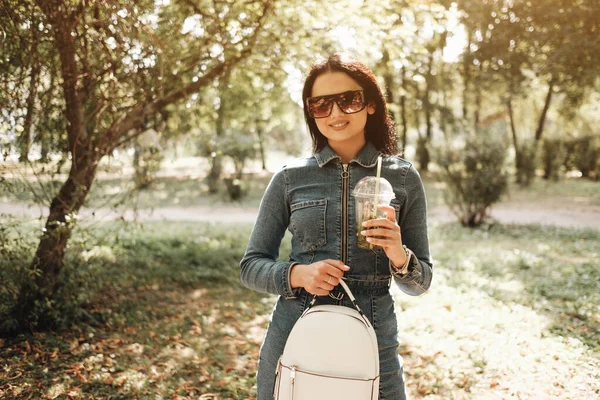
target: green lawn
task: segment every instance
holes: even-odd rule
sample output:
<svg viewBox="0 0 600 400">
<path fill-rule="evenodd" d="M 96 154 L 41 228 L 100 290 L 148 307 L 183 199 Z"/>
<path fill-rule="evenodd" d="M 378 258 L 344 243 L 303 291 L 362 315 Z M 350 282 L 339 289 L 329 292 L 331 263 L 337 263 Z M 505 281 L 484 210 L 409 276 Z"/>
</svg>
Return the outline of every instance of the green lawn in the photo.
<svg viewBox="0 0 600 400">
<path fill-rule="evenodd" d="M 119 173 L 114 166 L 104 173 L 99 174 L 86 201 L 86 207 L 93 208 L 123 207 L 144 209 L 166 207 L 219 206 L 227 206 L 233 203 L 228 197 L 225 185 L 220 185 L 218 194 L 210 194 L 203 174 L 188 165 L 178 169 L 173 164 L 169 170 L 163 171 L 166 175 L 157 177 L 149 189 L 135 191 L 132 177 L 128 174 Z M 580 178 L 564 178 L 558 181 L 548 181 L 538 178 L 527 188 L 511 183 L 508 192 L 500 203 L 509 206 L 517 206 L 528 204 L 558 209 L 566 207 L 578 209 L 592 208 L 600 212 L 600 183 Z M 12 172 L 0 181 L 0 202 L 16 202 L 49 204 L 51 199 L 58 191 L 63 182 L 59 179 L 49 180 L 42 175 L 35 176 L 30 172 L 19 172 L 18 167 L 12 167 L 18 172 Z M 250 208 L 257 207 L 270 179 L 270 174 L 247 174 L 243 180 L 248 195 L 234 205 Z M 429 208 L 433 208 L 444 204 L 443 196 L 444 184 L 437 181 L 429 174 L 423 172 L 422 176 L 427 196 Z"/>
<path fill-rule="evenodd" d="M 0 341 L 0 398 L 26 398 L 168 399 L 246 399 L 252 397 L 257 354 L 275 297 L 256 293 L 240 287 L 238 265 L 251 227 L 209 224 L 152 222 L 141 225 L 96 224 L 91 231 L 76 233 L 69 252 L 67 271 L 75 283 L 71 300 L 85 306 L 76 325 L 54 332 L 30 334 Z M 528 226 L 493 226 L 488 230 L 470 230 L 454 225 L 433 225 L 430 234 L 435 269 L 433 285 L 427 294 L 413 299 L 395 289 L 401 344 L 399 351 L 404 357 L 408 388 L 415 398 L 438 399 L 518 398 L 523 399 L 551 398 L 572 399 L 594 398 L 600 395 L 600 268 L 600 231 Z M 287 239 L 280 253 L 284 256 L 290 252 Z"/>
</svg>

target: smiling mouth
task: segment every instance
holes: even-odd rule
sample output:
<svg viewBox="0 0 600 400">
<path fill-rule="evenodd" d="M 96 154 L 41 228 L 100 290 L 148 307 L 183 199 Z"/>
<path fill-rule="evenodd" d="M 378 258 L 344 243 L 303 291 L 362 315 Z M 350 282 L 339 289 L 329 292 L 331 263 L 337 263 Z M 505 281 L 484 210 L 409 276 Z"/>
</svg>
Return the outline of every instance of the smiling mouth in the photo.
<svg viewBox="0 0 600 400">
<path fill-rule="evenodd" d="M 347 122 L 341 122 L 333 124 L 330 124 L 331 127 L 336 129 L 343 128 L 349 124 L 349 122 L 345 121 Z"/>
</svg>

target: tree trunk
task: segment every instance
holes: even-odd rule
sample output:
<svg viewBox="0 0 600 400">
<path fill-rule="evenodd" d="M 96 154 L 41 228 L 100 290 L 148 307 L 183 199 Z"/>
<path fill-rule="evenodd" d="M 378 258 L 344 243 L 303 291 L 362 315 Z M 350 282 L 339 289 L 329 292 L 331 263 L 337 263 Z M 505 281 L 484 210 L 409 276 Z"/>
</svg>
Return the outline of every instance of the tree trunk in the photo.
<svg viewBox="0 0 600 400">
<path fill-rule="evenodd" d="M 393 74 L 389 66 L 390 58 L 389 51 L 384 48 L 382 54 L 381 64 L 383 69 L 383 77 L 385 89 L 386 101 L 389 106 L 395 104 L 394 93 L 394 79 Z M 388 112 L 393 121 L 396 121 L 396 116 L 392 110 L 388 107 Z"/>
<path fill-rule="evenodd" d="M 18 301 L 12 313 L 22 328 L 27 328 L 31 314 L 36 308 L 36 303 L 48 299 L 52 299 L 59 285 L 59 274 L 61 270 L 66 247 L 72 231 L 74 218 L 82 206 L 94 180 L 99 159 L 93 153 L 86 149 L 77 147 L 80 153 L 78 162 L 72 163 L 68 178 L 61 188 L 58 194 L 51 202 L 49 213 L 31 268 L 35 273 L 35 278 L 27 282 L 20 288 Z M 40 324 L 44 324 L 43 319 Z"/>
<path fill-rule="evenodd" d="M 423 101 L 425 113 L 426 123 L 426 138 L 429 144 L 432 138 L 432 131 L 433 127 L 432 120 L 432 116 L 431 95 L 433 75 L 432 76 L 433 60 L 433 52 L 429 52 L 428 67 L 425 82 L 425 92 L 423 97 Z"/>
<path fill-rule="evenodd" d="M 470 87 L 471 75 L 471 64 L 472 60 L 470 47 L 471 43 L 471 31 L 467 29 L 467 36 L 468 42 L 466 47 L 467 51 L 463 58 L 463 84 L 462 113 L 462 117 L 465 122 L 467 121 L 468 113 L 468 95 Z"/>
<path fill-rule="evenodd" d="M 481 63 L 480 65 L 480 70 L 477 76 L 476 81 L 475 103 L 474 118 L 474 129 L 475 133 L 478 133 L 480 128 L 481 112 L 482 99 L 481 86 Z"/>
<path fill-rule="evenodd" d="M 258 138 L 260 156 L 262 165 L 262 171 L 266 171 L 267 167 L 266 166 L 266 156 L 264 146 L 264 135 L 262 126 L 262 122 L 258 118 L 255 123 L 256 125 L 256 130 Z"/>
<path fill-rule="evenodd" d="M 402 93 L 400 99 L 401 120 L 402 126 L 402 151 L 404 154 L 407 144 L 407 138 L 408 126 L 406 106 L 406 95 L 407 91 L 406 76 L 406 70 L 404 66 L 402 66 L 401 73 L 402 83 L 401 81 L 402 87 Z"/>
<path fill-rule="evenodd" d="M 215 128 L 215 136 L 217 140 L 217 147 L 221 146 L 220 140 L 224 135 L 226 104 L 224 95 L 227 89 L 228 79 L 228 74 L 224 74 L 219 81 L 219 95 L 220 101 Z M 221 177 L 222 171 L 222 155 L 220 149 L 216 148 L 215 154 L 212 158 L 211 169 L 208 175 L 208 181 L 209 193 L 217 193 L 218 189 L 218 183 Z"/>
<path fill-rule="evenodd" d="M 431 158 L 429 152 L 429 146 L 432 140 L 433 131 L 432 112 L 432 107 L 430 98 L 431 94 L 433 77 L 432 73 L 433 63 L 433 52 L 430 51 L 429 55 L 427 72 L 425 82 L 425 89 L 423 97 L 423 106 L 425 115 L 426 131 L 425 136 L 420 138 L 418 145 L 419 151 L 418 149 L 420 164 L 420 169 L 423 171 L 428 171 L 428 166 Z"/>
<path fill-rule="evenodd" d="M 553 76 L 549 83 L 548 91 L 546 97 L 543 109 L 539 119 L 538 124 L 535 135 L 535 139 L 536 147 L 542 137 L 545 122 L 548 110 L 550 106 L 555 82 L 555 81 Z"/>
<path fill-rule="evenodd" d="M 38 82 L 41 66 L 39 61 L 37 58 L 37 52 L 39 31 L 34 19 L 34 23 L 32 27 L 32 42 L 31 51 L 32 63 L 29 86 L 29 90 L 26 107 L 26 115 L 24 123 L 24 129 L 20 138 L 20 153 L 19 162 L 27 162 L 31 144 L 31 134 L 35 113 L 35 106 L 37 95 Z"/>
<path fill-rule="evenodd" d="M 512 102 L 512 93 L 507 101 L 507 107 L 509 116 L 510 124 L 511 131 L 513 140 L 513 144 L 515 152 L 515 167 L 518 172 L 521 168 L 521 157 L 522 157 L 519 146 L 516 132 Z"/>
</svg>

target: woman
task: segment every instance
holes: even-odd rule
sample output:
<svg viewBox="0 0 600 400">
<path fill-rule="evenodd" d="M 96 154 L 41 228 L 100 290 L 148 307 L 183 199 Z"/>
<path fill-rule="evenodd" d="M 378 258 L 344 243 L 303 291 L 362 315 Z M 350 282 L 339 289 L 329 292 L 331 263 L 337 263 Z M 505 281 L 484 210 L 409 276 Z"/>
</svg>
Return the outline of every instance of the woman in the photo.
<svg viewBox="0 0 600 400">
<path fill-rule="evenodd" d="M 340 293 L 344 291 L 338 284 L 342 276 L 356 297 L 359 305 L 373 324 L 378 338 L 380 366 L 380 400 L 406 399 L 401 358 L 397 354 L 397 323 L 389 288 L 392 280 L 408 295 L 420 295 L 429 288 L 432 276 L 432 265 L 428 243 L 425 194 L 419 174 L 410 163 L 395 155 L 397 148 L 394 128 L 382 92 L 371 71 L 363 64 L 343 55 L 334 54 L 325 61 L 314 65 L 307 76 L 303 90 L 304 114 L 313 142 L 313 155 L 285 166 L 274 175 L 265 192 L 246 252 L 241 262 L 241 280 L 248 287 L 255 290 L 279 295 L 260 353 L 257 376 L 258 400 L 272 399 L 276 367 L 291 329 L 315 294 L 319 303 L 351 305 Z M 357 247 L 354 200 L 350 198 L 354 186 L 363 177 L 376 175 L 377 160 L 380 154 L 383 158 L 381 175 L 392 184 L 395 196 L 390 205 L 379 207 L 388 217 L 369 220 L 361 234 L 376 248 L 366 249 Z M 289 261 L 277 261 L 280 243 L 287 228 L 292 234 L 292 250 Z"/>
</svg>

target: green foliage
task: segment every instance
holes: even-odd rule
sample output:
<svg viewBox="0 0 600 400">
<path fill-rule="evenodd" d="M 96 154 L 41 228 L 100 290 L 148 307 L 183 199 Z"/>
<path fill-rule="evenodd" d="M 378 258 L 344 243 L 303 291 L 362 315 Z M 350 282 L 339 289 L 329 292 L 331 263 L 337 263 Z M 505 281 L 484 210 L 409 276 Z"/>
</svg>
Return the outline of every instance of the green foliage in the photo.
<svg viewBox="0 0 600 400">
<path fill-rule="evenodd" d="M 96 279 L 97 271 L 102 269 L 106 260 L 102 257 L 95 257 L 91 259 L 76 250 L 83 239 L 85 243 L 86 232 L 81 232 L 78 240 L 74 241 L 66 259 L 58 281 L 58 288 L 53 296 L 49 296 L 42 299 L 35 299 L 33 305 L 27 314 L 29 328 L 33 330 L 50 329 L 64 329 L 76 322 L 95 322 L 94 318 L 86 309 L 90 304 L 93 294 L 98 292 L 101 287 L 102 282 Z M 0 230 L 1 253 L 0 264 L 0 279 L 3 283 L 0 294 L 0 334 L 4 335 L 13 333 L 21 329 L 19 315 L 14 315 L 14 310 L 18 310 L 19 292 L 20 288 L 27 287 L 36 290 L 35 278 L 39 271 L 29 267 L 35 253 L 36 248 L 35 243 L 36 235 L 39 231 L 39 225 L 34 229 L 24 224 L 12 223 Z"/>
<path fill-rule="evenodd" d="M 529 186 L 533 181 L 535 179 L 537 166 L 538 165 L 537 158 L 538 151 L 534 141 L 530 140 L 531 141 L 525 141 L 519 148 L 516 163 L 516 179 L 517 183 L 523 186 Z"/>
<path fill-rule="evenodd" d="M 600 337 L 596 334 L 600 328 L 600 311 L 597 306 L 600 302 L 600 271 L 594 261 L 598 254 L 598 242 L 600 238 L 600 231 L 593 229 L 571 229 L 534 225 L 503 225 L 495 224 L 487 230 L 468 230 L 456 225 L 447 225 L 436 231 L 439 240 L 433 241 L 433 251 L 439 255 L 439 263 L 453 271 L 448 276 L 448 284 L 459 289 L 474 288 L 506 304 L 520 304 L 531 308 L 550 318 L 549 332 L 561 336 L 576 337 L 595 351 L 600 351 Z M 477 242 L 477 246 L 469 245 Z M 454 251 L 448 252 L 448 247 Z"/>
<path fill-rule="evenodd" d="M 155 285 L 162 287 L 199 287 L 218 284 L 237 285 L 239 281 L 238 263 L 243 254 L 249 232 L 248 228 L 233 232 L 207 224 L 203 226 L 182 224 L 165 227 L 160 223 L 150 223 L 143 226 L 123 225 L 110 225 L 78 228 L 68 249 L 56 296 L 36 302 L 31 313 L 30 326 L 32 330 L 49 329 L 66 329 L 75 324 L 121 323 L 126 320 L 138 320 L 144 316 L 131 311 L 126 302 L 112 306 L 108 304 L 134 290 Z M 9 313 L 17 300 L 18 288 L 32 280 L 29 264 L 35 249 L 35 230 L 25 230 L 21 224 L 3 224 L 0 233 L 0 278 L 3 283 L 0 292 L 0 334 L 7 335 L 18 329 L 17 322 Z"/>
<path fill-rule="evenodd" d="M 564 163 L 565 155 L 563 141 L 555 138 L 547 138 L 543 140 L 541 152 L 541 160 L 544 172 L 544 179 L 558 180 L 560 176 L 560 170 Z"/>
<path fill-rule="evenodd" d="M 566 152 L 565 166 L 569 169 L 575 169 L 580 171 L 583 177 L 588 177 L 597 179 L 600 179 L 600 138 L 593 136 L 581 136 L 583 137 L 573 138 L 565 142 Z"/>
<path fill-rule="evenodd" d="M 419 136 L 417 140 L 416 156 L 420 167 L 420 170 L 427 171 L 428 166 L 431 159 L 428 140 L 425 136 Z"/>
<path fill-rule="evenodd" d="M 147 147 L 142 147 L 136 146 L 134 156 L 134 178 L 135 188 L 139 190 L 149 188 L 155 179 L 160 169 L 161 163 L 164 158 L 164 156 L 159 148 L 155 146 Z"/>
<path fill-rule="evenodd" d="M 438 150 L 437 161 L 441 168 L 439 177 L 446 185 L 444 200 L 463 226 L 470 227 L 476 227 L 484 223 L 490 208 L 494 203 L 498 202 L 507 189 L 508 180 L 504 165 L 507 153 L 507 146 L 502 140 L 484 131 L 478 136 L 471 136 L 462 148 L 448 148 Z"/>
</svg>

